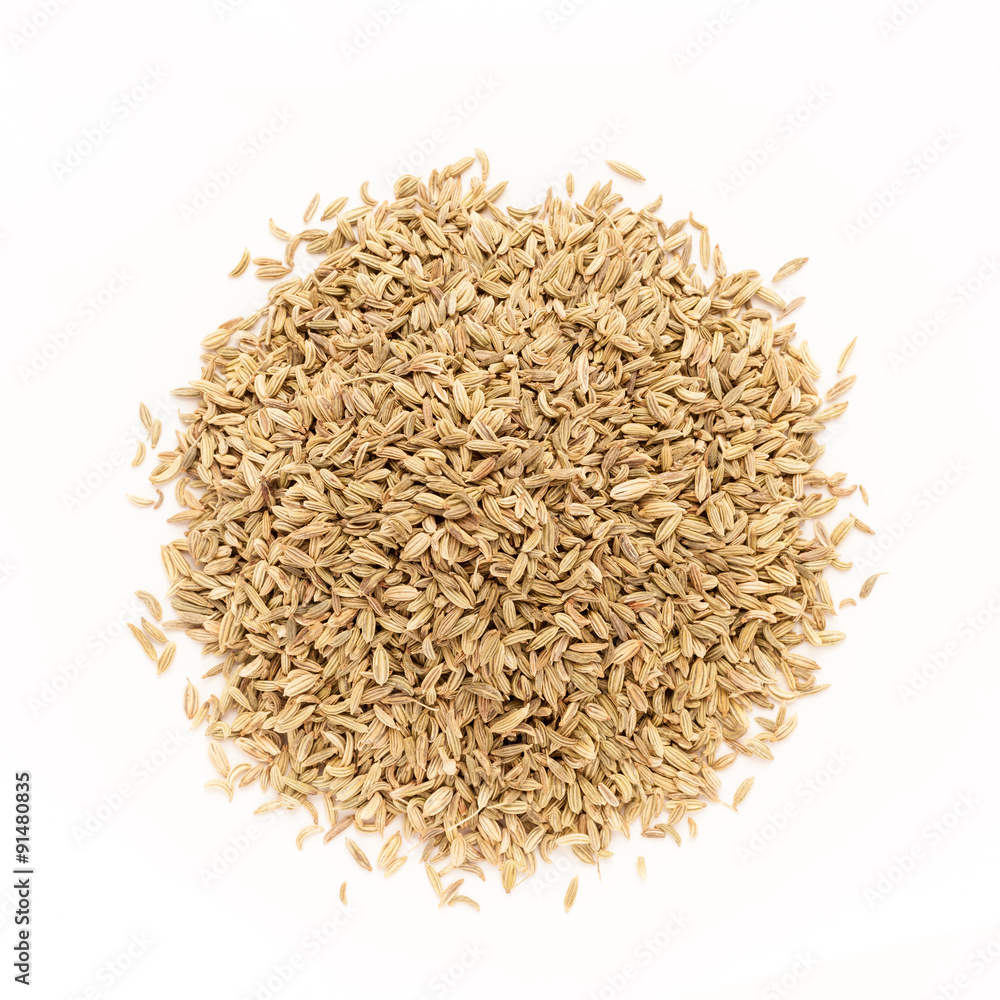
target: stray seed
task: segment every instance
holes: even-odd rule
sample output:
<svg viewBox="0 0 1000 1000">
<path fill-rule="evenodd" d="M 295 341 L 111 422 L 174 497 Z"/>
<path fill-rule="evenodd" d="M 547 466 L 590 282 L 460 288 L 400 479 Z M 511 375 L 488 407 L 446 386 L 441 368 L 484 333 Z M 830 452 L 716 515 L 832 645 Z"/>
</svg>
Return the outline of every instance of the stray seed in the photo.
<svg viewBox="0 0 1000 1000">
<path fill-rule="evenodd" d="M 320 194 L 317 192 L 310 201 L 303 215 L 303 220 L 306 224 L 310 222 L 318 207 L 320 198 Z"/>
<path fill-rule="evenodd" d="M 131 463 L 132 466 L 139 466 L 145 458 L 146 450 L 145 443 L 138 439 L 136 443 L 137 444 L 136 453 L 134 458 Z"/>
<path fill-rule="evenodd" d="M 126 495 L 130 502 L 139 506 L 151 506 L 156 502 L 152 499 L 126 493 Z"/>
<path fill-rule="evenodd" d="M 162 608 L 160 603 L 154 595 L 147 591 L 137 589 L 134 593 L 145 605 L 152 615 L 158 622 L 162 620 Z"/>
<path fill-rule="evenodd" d="M 478 912 L 480 912 L 480 905 L 473 899 L 463 895 L 454 895 L 450 900 L 448 905 L 453 906 L 457 904 L 462 904 L 470 906 Z"/>
<path fill-rule="evenodd" d="M 349 838 L 345 838 L 345 843 L 349 851 L 357 864 L 369 872 L 373 870 L 371 864 L 363 851 L 354 841 Z"/>
<path fill-rule="evenodd" d="M 157 662 L 157 654 L 151 642 L 141 630 L 131 623 L 127 623 L 130 630 L 143 649 L 146 654 L 153 662 Z"/>
<path fill-rule="evenodd" d="M 841 354 L 837 364 L 836 371 L 838 375 L 843 372 L 853 352 L 858 337 L 854 337 Z"/>
<path fill-rule="evenodd" d="M 149 636 L 159 642 L 163 643 L 167 643 L 167 638 L 160 628 L 153 624 L 143 617 L 141 617 L 141 625 L 143 629 Z"/>
<path fill-rule="evenodd" d="M 645 176 L 636 168 L 628 164 L 621 161 L 609 159 L 605 161 L 611 169 L 629 178 L 639 181 L 646 181 Z"/>
<path fill-rule="evenodd" d="M 172 662 L 176 651 L 176 642 L 170 641 L 163 649 L 156 661 L 157 667 L 157 674 L 161 674 L 167 670 Z"/>
<path fill-rule="evenodd" d="M 345 880 L 341 885 L 339 891 L 339 896 L 340 902 L 345 906 L 349 905 L 348 904 L 346 889 L 347 887 L 347 882 Z"/>
<path fill-rule="evenodd" d="M 742 782 L 735 793 L 733 801 L 733 810 L 737 809 L 740 804 L 746 797 L 753 785 L 754 781 L 754 777 L 749 777 Z"/>
<path fill-rule="evenodd" d="M 867 598 L 871 593 L 878 578 L 882 575 L 887 575 L 884 571 L 871 576 L 865 580 L 860 590 L 859 597 L 863 599 Z"/>
<path fill-rule="evenodd" d="M 251 253 L 246 247 L 238 263 L 227 275 L 231 277 L 237 277 L 244 273 L 251 261 Z"/>
<path fill-rule="evenodd" d="M 792 274 L 799 270 L 810 259 L 807 257 L 801 257 L 790 260 L 780 267 L 771 279 L 772 283 Z"/>
<path fill-rule="evenodd" d="M 311 835 L 321 831 L 322 827 L 318 825 L 309 825 L 300 830 L 296 837 L 296 845 L 298 850 L 302 850 L 304 840 Z"/>
<path fill-rule="evenodd" d="M 647 876 L 646 859 L 642 856 L 637 857 L 637 872 L 641 880 L 645 881 Z"/>
<path fill-rule="evenodd" d="M 577 894 L 579 882 L 579 876 L 574 875 L 570 882 L 564 898 L 564 911 L 568 913 L 574 904 Z"/>
<path fill-rule="evenodd" d="M 144 428 L 147 432 L 150 430 L 152 423 L 152 417 L 148 406 L 144 403 L 140 403 L 139 410 L 140 419 Z"/>
</svg>

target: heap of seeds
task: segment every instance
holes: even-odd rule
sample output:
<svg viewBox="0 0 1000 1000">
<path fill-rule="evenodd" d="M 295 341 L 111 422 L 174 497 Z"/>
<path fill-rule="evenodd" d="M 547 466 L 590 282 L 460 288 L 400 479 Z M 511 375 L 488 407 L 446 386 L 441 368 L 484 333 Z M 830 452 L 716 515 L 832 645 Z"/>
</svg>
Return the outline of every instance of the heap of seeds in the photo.
<svg viewBox="0 0 1000 1000">
<path fill-rule="evenodd" d="M 793 344 L 794 329 L 773 316 L 785 304 L 756 271 L 728 273 L 704 226 L 686 218 L 669 226 L 655 216 L 659 201 L 635 212 L 608 185 L 593 187 L 581 204 L 550 196 L 542 207 L 501 209 L 483 170 L 465 189 L 470 157 L 424 179 L 404 175 L 394 186 L 395 200 L 348 209 L 339 198 L 323 214 L 333 227 L 289 234 L 284 258 L 256 258 L 261 277 L 276 279 L 264 308 L 206 338 L 201 377 L 179 393 L 197 399 L 175 450 L 160 453 L 153 483 L 176 479 L 186 534 L 163 548 L 175 618 L 184 630 L 220 660 L 205 676 L 222 675 L 223 690 L 194 712 L 194 720 L 256 761 L 241 767 L 239 785 L 257 784 L 271 796 L 262 809 L 305 806 L 318 823 L 317 796 L 325 813 L 328 839 L 351 826 L 381 833 L 397 819 L 404 840 L 425 841 L 424 861 L 479 872 L 478 861 L 503 869 L 505 885 L 567 845 L 584 863 L 604 858 L 614 831 L 679 838 L 675 824 L 719 795 L 719 771 L 741 753 L 765 758 L 796 723 L 786 704 L 814 690 L 816 663 L 792 650 L 803 641 L 825 646 L 843 637 L 825 624 L 835 611 L 823 570 L 842 563 L 822 526 L 808 539 L 803 523 L 829 512 L 851 489 L 814 468 L 823 422 L 843 411 L 845 402 L 823 409 L 806 346 Z M 297 247 L 320 256 L 315 268 L 291 274 Z M 752 712 L 779 708 L 749 737 Z M 701 270 L 693 262 L 689 220 L 699 232 Z"/>
</svg>

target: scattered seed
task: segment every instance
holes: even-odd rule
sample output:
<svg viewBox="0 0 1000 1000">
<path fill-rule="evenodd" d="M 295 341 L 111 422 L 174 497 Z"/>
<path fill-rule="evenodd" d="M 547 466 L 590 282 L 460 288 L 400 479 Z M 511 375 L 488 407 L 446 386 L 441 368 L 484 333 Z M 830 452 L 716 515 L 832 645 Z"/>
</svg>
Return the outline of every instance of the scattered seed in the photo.
<svg viewBox="0 0 1000 1000">
<path fill-rule="evenodd" d="M 639 181 L 646 181 L 645 177 L 639 170 L 632 166 L 621 161 L 609 159 L 605 161 L 610 168 L 626 177 Z"/>
<path fill-rule="evenodd" d="M 157 662 L 157 654 L 152 644 L 145 634 L 141 630 L 131 623 L 127 623 L 130 630 L 143 649 L 146 654 L 153 662 Z"/>
<path fill-rule="evenodd" d="M 854 337 L 844 350 L 840 356 L 836 368 L 836 373 L 839 374 L 843 372 L 853 352 L 856 343 L 857 337 Z"/>
<path fill-rule="evenodd" d="M 753 785 L 754 781 L 754 777 L 749 777 L 742 782 L 735 793 L 733 801 L 733 810 L 737 809 L 740 804 L 746 797 Z"/>
<path fill-rule="evenodd" d="M 160 628 L 150 622 L 145 618 L 141 616 L 141 624 L 142 628 L 150 638 L 162 643 L 167 643 L 167 638 Z"/>
<path fill-rule="evenodd" d="M 152 657 L 156 660 L 157 674 L 161 674 L 167 670 L 172 662 L 176 651 L 176 643 L 170 640 L 157 657 Z"/>
<path fill-rule="evenodd" d="M 227 275 L 231 277 L 237 277 L 244 273 L 251 261 L 251 254 L 249 249 L 245 248 L 241 257 L 238 263 Z"/>
<path fill-rule="evenodd" d="M 647 870 L 645 858 L 642 856 L 637 857 L 637 872 L 641 880 L 645 881 L 647 876 Z"/>
<path fill-rule="evenodd" d="M 349 838 L 345 838 L 345 843 L 350 853 L 359 866 L 363 868 L 367 871 L 373 871 L 372 866 L 364 852 L 354 841 Z"/>
<path fill-rule="evenodd" d="M 160 603 L 154 595 L 147 591 L 143 590 L 137 590 L 134 593 L 145 605 L 152 615 L 158 622 L 162 620 L 162 608 Z"/>
<path fill-rule="evenodd" d="M 140 440 L 137 440 L 136 454 L 131 463 L 133 467 L 141 464 L 145 457 L 146 451 L 145 443 Z"/>
<path fill-rule="evenodd" d="M 863 599 L 867 598 L 871 593 L 878 578 L 882 575 L 886 575 L 886 572 L 880 572 L 868 577 L 864 582 L 859 593 L 859 597 Z"/>
<path fill-rule="evenodd" d="M 569 884 L 564 899 L 564 911 L 568 913 L 574 904 L 577 894 L 579 882 L 579 876 L 574 875 Z"/>
<path fill-rule="evenodd" d="M 780 267 L 771 279 L 772 284 L 798 271 L 810 259 L 807 257 L 800 257 L 791 259 Z"/>
<path fill-rule="evenodd" d="M 339 897 L 340 901 L 344 906 L 348 906 L 347 892 L 346 894 L 347 883 L 345 880 L 341 885 L 339 891 Z"/>
<path fill-rule="evenodd" d="M 320 194 L 317 192 L 310 201 L 304 212 L 303 217 L 304 223 L 309 223 L 314 215 L 318 207 L 320 198 Z"/>
</svg>

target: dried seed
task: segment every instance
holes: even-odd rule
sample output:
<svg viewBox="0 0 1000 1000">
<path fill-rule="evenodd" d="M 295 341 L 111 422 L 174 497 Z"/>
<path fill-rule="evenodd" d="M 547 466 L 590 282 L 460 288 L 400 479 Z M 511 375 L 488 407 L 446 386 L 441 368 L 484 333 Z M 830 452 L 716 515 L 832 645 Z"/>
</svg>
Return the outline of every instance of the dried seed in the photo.
<svg viewBox="0 0 1000 1000">
<path fill-rule="evenodd" d="M 809 259 L 808 257 L 792 258 L 780 267 L 771 279 L 772 283 L 792 274 L 799 270 Z"/>
<path fill-rule="evenodd" d="M 131 463 L 133 467 L 141 464 L 145 457 L 146 449 L 144 442 L 137 440 L 136 445 L 136 453 Z"/>
<path fill-rule="evenodd" d="M 629 178 L 639 181 L 645 181 L 646 179 L 644 175 L 634 167 L 621 161 L 609 159 L 605 161 L 611 169 Z"/>
<path fill-rule="evenodd" d="M 364 852 L 354 841 L 349 838 L 345 838 L 345 843 L 350 853 L 359 866 L 363 868 L 367 871 L 373 871 L 372 866 Z"/>
<path fill-rule="evenodd" d="M 754 777 L 749 777 L 742 782 L 735 793 L 732 806 L 735 811 L 741 803 L 744 800 L 751 789 L 754 782 Z"/>
<path fill-rule="evenodd" d="M 855 346 L 857 337 L 854 337 L 844 350 L 840 356 L 836 368 L 836 373 L 839 374 L 843 372 L 847 365 Z"/>
<path fill-rule="evenodd" d="M 320 198 L 320 194 L 317 192 L 310 201 L 303 215 L 303 222 L 308 224 L 314 215 L 318 207 Z"/>
<path fill-rule="evenodd" d="M 137 589 L 134 593 L 145 605 L 152 615 L 158 622 L 162 620 L 162 608 L 160 603 L 154 595 L 147 591 Z"/>
<path fill-rule="evenodd" d="M 227 275 L 231 277 L 237 277 L 244 273 L 248 266 L 251 260 L 251 255 L 249 250 L 245 248 L 241 257 L 238 263 Z"/>
<path fill-rule="evenodd" d="M 568 913 L 574 904 L 577 894 L 579 882 L 579 876 L 574 875 L 569 884 L 564 899 L 564 911 Z"/>
<path fill-rule="evenodd" d="M 645 858 L 642 856 L 637 857 L 637 872 L 640 878 L 645 882 L 647 875 L 647 870 Z"/>
<path fill-rule="evenodd" d="M 345 880 L 341 885 L 339 891 L 339 897 L 340 901 L 344 906 L 348 906 L 348 901 L 346 892 L 347 884 Z"/>
<path fill-rule="evenodd" d="M 176 651 L 176 643 L 170 640 L 160 653 L 158 658 L 154 656 L 153 659 L 156 659 L 157 674 L 161 674 L 167 670 L 171 664 Z"/>
<path fill-rule="evenodd" d="M 141 630 L 131 623 L 127 623 L 130 630 L 143 649 L 146 654 L 153 662 L 157 662 L 157 653 L 151 642 Z"/>
<path fill-rule="evenodd" d="M 163 643 L 167 642 L 167 636 L 156 626 L 143 617 L 141 617 L 141 624 L 142 628 L 147 634 L 151 638 L 159 642 Z"/>
<path fill-rule="evenodd" d="M 878 578 L 882 575 L 886 575 L 886 572 L 880 572 L 868 577 L 864 582 L 859 593 L 859 597 L 863 599 L 867 598 L 871 593 Z"/>
</svg>

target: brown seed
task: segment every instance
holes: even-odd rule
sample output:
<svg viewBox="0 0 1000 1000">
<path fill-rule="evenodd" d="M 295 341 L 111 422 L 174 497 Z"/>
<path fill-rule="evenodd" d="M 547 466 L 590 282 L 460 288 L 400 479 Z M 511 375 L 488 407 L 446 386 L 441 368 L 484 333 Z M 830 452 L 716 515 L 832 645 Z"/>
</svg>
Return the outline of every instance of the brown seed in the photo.
<svg viewBox="0 0 1000 1000">
<path fill-rule="evenodd" d="M 245 247 L 243 253 L 237 264 L 227 275 L 231 277 L 237 277 L 244 273 L 250 263 L 251 259 L 250 251 Z"/>
<path fill-rule="evenodd" d="M 127 623 L 130 630 L 143 649 L 146 654 L 153 662 L 157 662 L 157 653 L 151 642 L 141 630 L 131 623 Z"/>
<path fill-rule="evenodd" d="M 349 838 L 345 838 L 345 843 L 350 853 L 359 866 L 363 868 L 367 871 L 373 871 L 372 866 L 364 852 L 354 841 Z"/>
<path fill-rule="evenodd" d="M 162 618 L 162 608 L 160 603 L 154 595 L 147 591 L 142 590 L 138 590 L 133 593 L 142 601 L 155 619 L 159 622 Z"/>
<path fill-rule="evenodd" d="M 153 639 L 162 643 L 167 643 L 167 638 L 160 628 L 153 624 L 143 617 L 141 617 L 141 625 L 143 630 Z"/>
<path fill-rule="evenodd" d="M 146 449 L 144 442 L 137 440 L 136 445 L 136 453 L 131 463 L 132 466 L 137 466 L 141 464 L 145 457 Z"/>
<path fill-rule="evenodd" d="M 318 192 L 317 192 L 310 201 L 305 210 L 303 216 L 303 220 L 305 223 L 309 223 L 316 211 L 319 204 L 320 196 Z"/>
<path fill-rule="evenodd" d="M 158 658 L 154 656 L 157 667 L 157 674 L 161 674 L 167 670 L 172 662 L 176 651 L 176 643 L 170 640 L 160 653 Z"/>
<path fill-rule="evenodd" d="M 737 809 L 739 805 L 745 798 L 751 789 L 754 782 L 754 777 L 749 777 L 742 782 L 735 793 L 733 801 L 733 810 Z"/>
<path fill-rule="evenodd" d="M 339 897 L 340 901 L 344 906 L 348 906 L 348 901 L 346 892 L 347 884 L 345 880 L 341 885 L 339 891 Z"/>
<path fill-rule="evenodd" d="M 844 350 L 840 356 L 836 368 L 836 372 L 839 374 L 843 372 L 853 352 L 858 337 L 854 337 Z"/>
<path fill-rule="evenodd" d="M 569 884 L 564 899 L 564 911 L 568 913 L 574 904 L 577 894 L 579 882 L 579 877 L 574 875 Z"/>
<path fill-rule="evenodd" d="M 644 175 L 634 167 L 621 161 L 609 159 L 605 161 L 611 169 L 629 178 L 639 181 L 645 181 L 646 179 Z"/>
<path fill-rule="evenodd" d="M 808 256 L 807 257 L 793 258 L 781 266 L 771 279 L 772 283 L 792 274 L 799 270 L 809 260 Z"/>
<path fill-rule="evenodd" d="M 886 575 L 885 571 L 868 577 L 864 582 L 859 593 L 859 597 L 863 599 L 867 598 L 871 593 L 878 578 L 882 575 Z"/>
</svg>

